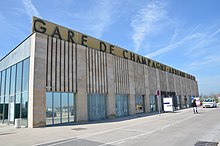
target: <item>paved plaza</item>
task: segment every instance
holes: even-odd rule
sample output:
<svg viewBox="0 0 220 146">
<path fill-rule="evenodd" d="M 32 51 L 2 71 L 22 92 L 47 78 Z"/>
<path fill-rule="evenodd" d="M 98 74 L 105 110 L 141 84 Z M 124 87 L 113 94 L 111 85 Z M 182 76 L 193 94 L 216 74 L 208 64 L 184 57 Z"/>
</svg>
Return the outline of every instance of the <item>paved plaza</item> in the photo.
<svg viewBox="0 0 220 146">
<path fill-rule="evenodd" d="M 98 122 L 80 124 L 61 126 L 38 128 L 21 128 L 17 129 L 12 126 L 4 125 L 0 125 L 0 145 L 18 145 L 23 146 L 27 145 L 44 146 L 60 145 L 69 146 L 102 146 L 106 145 L 111 146 L 115 145 L 128 146 L 126 145 L 135 146 L 133 145 L 144 146 L 192 146 L 199 142 L 220 142 L 220 108 L 199 108 L 199 114 L 193 114 L 192 109 L 186 109 L 172 113 L 154 114 L 142 114 L 113 120 L 109 120 Z"/>
</svg>

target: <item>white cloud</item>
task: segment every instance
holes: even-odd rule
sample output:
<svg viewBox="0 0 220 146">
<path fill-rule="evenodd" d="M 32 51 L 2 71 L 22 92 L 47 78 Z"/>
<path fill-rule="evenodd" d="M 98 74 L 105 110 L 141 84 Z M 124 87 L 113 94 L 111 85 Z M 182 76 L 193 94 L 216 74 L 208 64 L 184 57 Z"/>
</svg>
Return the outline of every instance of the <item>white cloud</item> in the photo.
<svg viewBox="0 0 220 146">
<path fill-rule="evenodd" d="M 101 0 L 103 1 L 99 1 L 94 9 L 95 13 L 91 13 L 96 17 L 93 17 L 93 21 L 95 22 L 92 28 L 92 30 L 95 36 L 96 37 L 100 38 L 102 35 L 102 34 L 106 28 L 107 27 L 112 24 L 111 20 L 112 20 L 113 13 L 114 3 L 111 2 L 113 1 L 107 0 Z"/>
<path fill-rule="evenodd" d="M 91 35 L 97 38 L 101 38 L 104 31 L 107 30 L 108 27 L 113 24 L 116 19 L 117 16 L 115 15 L 118 11 L 119 10 L 117 6 L 118 3 L 110 0 L 102 0 L 100 1 L 93 1 L 95 2 L 91 4 L 93 5 L 92 7 L 88 9 L 84 9 L 84 8 L 77 10 L 82 13 L 73 13 L 70 11 L 63 11 L 64 15 L 66 15 L 69 17 L 70 17 L 76 21 L 78 21 L 82 24 L 80 27 L 80 29 L 84 29 L 88 34 L 89 31 Z"/>
<path fill-rule="evenodd" d="M 131 24 L 130 24 L 134 31 L 132 38 L 135 45 L 135 51 L 137 52 L 140 48 L 145 36 L 148 35 L 153 32 L 156 31 L 157 27 L 159 25 L 161 25 L 160 22 L 161 21 L 167 19 L 167 13 L 166 6 L 167 4 L 161 1 L 151 1 L 144 7 L 138 11 L 136 15 L 132 18 Z M 157 25 L 157 22 L 159 24 Z"/>
<path fill-rule="evenodd" d="M 15 16 L 18 17 L 23 16 L 21 15 L 25 14 L 26 11 L 24 9 L 18 8 L 10 8 L 9 11 L 10 14 Z"/>
<path fill-rule="evenodd" d="M 186 68 L 190 69 L 191 70 L 197 70 L 203 68 L 211 67 L 215 66 L 219 66 L 220 59 L 219 55 L 211 55 L 209 56 L 208 56 L 201 58 L 198 60 L 191 62 L 193 63 L 188 64 Z M 215 53 L 218 54 L 220 53 Z"/>
<path fill-rule="evenodd" d="M 25 8 L 25 10 L 28 16 L 32 19 L 33 16 L 41 17 L 39 12 L 32 2 L 31 0 L 22 0 L 22 2 Z"/>
<path fill-rule="evenodd" d="M 212 43 L 212 40 L 214 40 L 216 35 L 220 32 L 220 29 L 217 29 L 217 30 L 213 32 L 213 33 L 209 35 L 208 33 L 211 33 L 209 32 L 203 33 L 197 43 L 197 44 L 191 47 L 190 50 L 189 50 L 184 54 L 187 55 L 196 50 L 196 49 L 200 49 Z"/>
<path fill-rule="evenodd" d="M 198 39 L 200 36 L 200 34 L 198 33 L 194 33 L 196 34 L 191 34 L 187 36 L 186 36 L 182 39 L 179 41 L 172 43 L 169 45 L 158 50 L 153 52 L 146 55 L 145 56 L 150 58 L 155 57 L 159 55 L 163 54 L 172 50 L 180 47 L 184 45 L 185 44 L 186 44 L 191 41 L 194 40 Z"/>
</svg>

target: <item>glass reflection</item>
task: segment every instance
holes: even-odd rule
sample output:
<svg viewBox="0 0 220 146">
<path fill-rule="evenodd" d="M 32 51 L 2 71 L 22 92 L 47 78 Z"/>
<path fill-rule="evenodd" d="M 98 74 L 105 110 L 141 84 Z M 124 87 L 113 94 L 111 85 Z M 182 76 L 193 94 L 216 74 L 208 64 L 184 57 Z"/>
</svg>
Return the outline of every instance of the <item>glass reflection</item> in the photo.
<svg viewBox="0 0 220 146">
<path fill-rule="evenodd" d="M 46 124 L 49 125 L 53 123 L 52 118 L 53 120 L 53 110 L 52 109 L 53 107 L 52 102 L 53 104 L 52 100 L 53 102 L 52 97 L 52 92 L 47 92 L 46 95 Z"/>
<path fill-rule="evenodd" d="M 4 98 L 4 90 L 5 76 L 5 71 L 2 71 L 1 74 L 1 89 L 0 96 L 1 94 L 0 99 L 0 123 L 3 123 L 3 112 Z"/>
<path fill-rule="evenodd" d="M 27 126 L 27 122 L 28 102 L 28 90 L 29 70 L 29 58 L 28 58 L 16 64 L 1 72 L 1 82 L 0 80 L 1 89 L 0 94 L 1 92 L 0 101 L 0 121 L 3 123 L 9 123 L 13 124 L 15 118 L 21 118 L 22 120 L 22 126 Z M 9 120 L 11 122 L 8 122 L 8 118 Z"/>
<path fill-rule="evenodd" d="M 68 106 L 68 93 L 62 93 L 62 123 L 64 123 L 68 122 L 68 109 L 69 111 Z"/>
<path fill-rule="evenodd" d="M 74 94 L 72 93 L 53 92 L 52 92 L 46 92 L 46 125 L 50 125 L 64 123 L 73 122 L 74 120 L 75 111 L 74 100 Z"/>
<path fill-rule="evenodd" d="M 74 121 L 75 109 L 74 98 L 74 94 L 73 93 L 69 93 L 69 122 L 73 122 Z"/>
<path fill-rule="evenodd" d="M 22 95 L 21 110 L 21 125 L 26 126 L 27 126 L 27 118 L 28 104 L 28 92 L 23 92 Z"/>
<path fill-rule="evenodd" d="M 53 112 L 54 120 L 54 124 L 58 124 L 61 123 L 61 117 L 60 119 L 61 115 L 61 106 L 60 97 L 60 93 L 54 93 L 54 98 L 53 96 L 54 100 L 54 114 Z"/>
</svg>

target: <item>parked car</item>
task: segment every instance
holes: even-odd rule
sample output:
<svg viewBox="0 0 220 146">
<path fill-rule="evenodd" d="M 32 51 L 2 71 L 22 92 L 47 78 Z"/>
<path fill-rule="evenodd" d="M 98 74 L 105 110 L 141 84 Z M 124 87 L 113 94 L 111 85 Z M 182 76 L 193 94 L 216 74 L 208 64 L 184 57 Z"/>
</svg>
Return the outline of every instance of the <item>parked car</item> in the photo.
<svg viewBox="0 0 220 146">
<path fill-rule="evenodd" d="M 217 105 L 214 99 L 210 98 L 206 99 L 203 101 L 203 108 L 210 107 L 214 107 L 212 108 L 217 107 Z"/>
</svg>

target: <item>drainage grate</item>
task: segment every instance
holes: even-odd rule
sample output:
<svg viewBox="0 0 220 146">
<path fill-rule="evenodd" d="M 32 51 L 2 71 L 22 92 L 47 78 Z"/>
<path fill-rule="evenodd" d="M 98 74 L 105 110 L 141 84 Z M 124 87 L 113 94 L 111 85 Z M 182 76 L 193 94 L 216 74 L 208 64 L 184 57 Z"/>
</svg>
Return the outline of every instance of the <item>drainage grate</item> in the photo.
<svg viewBox="0 0 220 146">
<path fill-rule="evenodd" d="M 218 146 L 218 142 L 214 142 L 200 141 L 196 141 L 198 142 L 194 145 L 197 146 Z"/>
<path fill-rule="evenodd" d="M 87 129 L 85 128 L 73 128 L 72 130 L 78 131 L 85 130 Z"/>
</svg>

